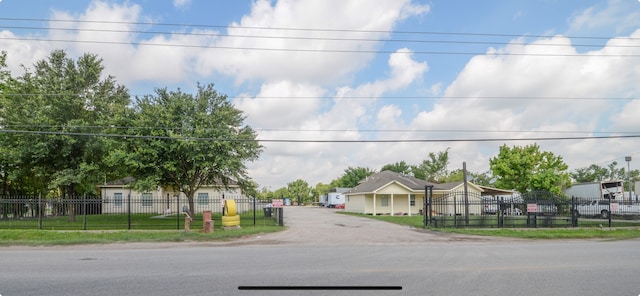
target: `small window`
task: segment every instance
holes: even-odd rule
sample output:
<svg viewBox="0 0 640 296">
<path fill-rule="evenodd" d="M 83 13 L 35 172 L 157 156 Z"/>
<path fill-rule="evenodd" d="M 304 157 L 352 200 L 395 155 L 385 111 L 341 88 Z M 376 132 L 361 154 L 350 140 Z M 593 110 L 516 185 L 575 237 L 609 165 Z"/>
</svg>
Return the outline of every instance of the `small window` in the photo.
<svg viewBox="0 0 640 296">
<path fill-rule="evenodd" d="M 208 205 L 209 203 L 209 198 L 208 193 L 198 193 L 197 200 L 198 204 L 201 205 Z"/>
<path fill-rule="evenodd" d="M 142 206 L 147 207 L 148 207 L 152 206 L 153 202 L 153 197 L 152 193 L 143 193 L 141 198 L 142 200 Z"/>
<path fill-rule="evenodd" d="M 410 197 L 410 206 L 415 206 L 416 198 L 417 197 L 413 194 L 411 194 Z"/>
<path fill-rule="evenodd" d="M 114 193 L 113 199 L 114 201 L 114 205 L 117 206 L 122 206 L 122 193 Z"/>
<path fill-rule="evenodd" d="M 381 206 L 389 206 L 389 195 L 381 195 Z"/>
</svg>

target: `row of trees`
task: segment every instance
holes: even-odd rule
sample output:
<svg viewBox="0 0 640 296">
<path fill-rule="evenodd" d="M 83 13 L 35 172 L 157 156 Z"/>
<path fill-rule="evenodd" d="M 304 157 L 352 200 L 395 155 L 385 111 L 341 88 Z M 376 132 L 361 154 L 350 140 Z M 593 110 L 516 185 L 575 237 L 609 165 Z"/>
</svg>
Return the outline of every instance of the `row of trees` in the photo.
<svg viewBox="0 0 640 296">
<path fill-rule="evenodd" d="M 628 176 L 625 168 L 618 168 L 617 162 L 613 162 L 606 167 L 601 167 L 595 164 L 569 173 L 567 164 L 563 161 L 562 157 L 548 151 L 541 151 L 537 144 L 523 146 L 511 146 L 504 145 L 499 148 L 498 155 L 490 159 L 490 170 L 486 172 L 467 172 L 467 179 L 476 184 L 524 192 L 535 191 L 549 191 L 560 195 L 563 189 L 571 185 L 572 181 L 578 183 L 609 180 L 626 180 Z M 373 174 L 377 171 L 364 167 L 348 167 L 341 176 L 328 183 L 318 183 L 312 189 L 307 182 L 301 179 L 294 181 L 275 191 L 270 191 L 264 188 L 257 194 L 262 198 L 271 198 L 290 197 L 305 202 L 316 201 L 318 197 L 327 193 L 332 188 L 351 188 L 357 186 L 360 181 Z M 448 171 L 449 161 L 449 149 L 435 153 L 429 153 L 428 158 L 415 166 L 402 161 L 382 166 L 379 171 L 388 170 L 436 183 L 460 182 L 464 180 L 464 173 L 462 169 Z M 630 175 L 632 180 L 640 180 L 640 170 L 631 170 Z"/>
<path fill-rule="evenodd" d="M 193 194 L 202 185 L 220 182 L 226 185 L 236 181 L 247 191 L 254 184 L 247 175 L 245 163 L 257 159 L 262 150 L 252 129 L 244 124 L 244 115 L 232 105 L 225 95 L 218 94 L 212 85 L 198 85 L 195 95 L 176 90 L 157 89 L 155 93 L 132 99 L 126 87 L 117 83 L 114 77 L 103 73 L 102 61 L 97 55 L 85 54 L 76 60 L 69 58 L 64 50 L 56 50 L 46 59 L 37 62 L 32 70 L 26 69 L 23 75 L 14 78 L 6 68 L 6 52 L 0 57 L 0 195 L 30 195 L 76 197 L 86 193 L 95 193 L 95 184 L 128 176 L 135 177 L 134 187 L 139 190 L 153 190 L 160 184 L 169 186 L 186 194 L 193 212 Z"/>
</svg>

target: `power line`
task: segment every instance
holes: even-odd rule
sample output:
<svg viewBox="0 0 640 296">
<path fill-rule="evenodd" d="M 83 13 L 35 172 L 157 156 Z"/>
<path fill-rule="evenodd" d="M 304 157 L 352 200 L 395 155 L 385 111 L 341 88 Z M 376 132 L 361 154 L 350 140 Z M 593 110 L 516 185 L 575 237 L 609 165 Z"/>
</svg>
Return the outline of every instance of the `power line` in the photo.
<svg viewBox="0 0 640 296">
<path fill-rule="evenodd" d="M 495 133 L 540 133 L 549 134 L 551 133 L 558 134 L 629 134 L 633 135 L 639 132 L 617 131 L 584 131 L 577 130 L 569 131 L 547 130 L 500 130 L 466 129 L 358 129 L 354 128 L 350 129 L 302 129 L 280 128 L 251 128 L 255 131 L 278 132 L 349 132 L 376 133 Z M 189 127 L 146 126 L 111 126 L 89 125 L 56 125 L 34 124 L 8 124 L 4 123 L 3 128 L 15 128 L 62 129 L 111 129 L 124 130 L 128 129 L 172 131 L 193 130 Z M 201 128 L 202 131 L 222 131 L 227 129 L 221 128 Z M 57 131 L 48 131 L 52 133 Z"/>
<path fill-rule="evenodd" d="M 85 40 L 57 39 L 35 38 L 0 37 L 0 40 L 27 41 L 55 42 L 70 43 L 84 43 L 110 45 L 126 45 L 149 46 L 160 46 L 186 48 L 197 48 L 227 50 L 258 51 L 302 52 L 315 53 L 347 53 L 370 54 L 392 54 L 397 53 L 427 55 L 477 55 L 500 56 L 524 56 L 547 57 L 606 57 L 629 58 L 639 58 L 640 54 L 582 54 L 578 53 L 574 54 L 556 53 L 531 53 L 497 52 L 493 53 L 483 52 L 466 52 L 462 51 L 458 52 L 450 51 L 421 51 L 421 50 L 401 52 L 390 50 L 361 50 L 339 49 L 320 49 L 298 48 L 278 48 L 256 47 L 245 47 L 231 46 L 209 45 L 179 44 L 165 43 L 133 42 L 109 41 Z"/>
<path fill-rule="evenodd" d="M 42 131 L 30 131 L 20 130 L 0 129 L 0 133 L 17 134 L 51 135 L 72 136 L 109 137 L 140 139 L 157 139 L 176 140 L 226 142 L 250 142 L 255 141 L 269 143 L 410 143 L 463 142 L 500 142 L 523 141 L 555 141 L 578 140 L 613 139 L 619 139 L 640 138 L 640 134 L 626 135 L 600 136 L 562 137 L 540 137 L 518 138 L 478 138 L 456 139 L 380 139 L 358 140 L 343 140 L 337 139 L 333 140 L 291 139 L 241 139 L 198 137 L 182 137 L 139 135 L 127 135 L 117 134 L 95 133 L 60 132 Z"/>
<path fill-rule="evenodd" d="M 80 28 L 35 27 L 21 26 L 0 26 L 1 27 L 7 29 L 34 30 L 65 31 L 87 32 L 110 33 L 156 34 L 167 35 L 193 36 L 206 37 L 222 37 L 245 38 L 268 39 L 301 40 L 326 41 L 342 41 L 365 42 L 396 42 L 440 44 L 484 45 L 517 45 L 540 46 L 563 47 L 593 47 L 602 46 L 602 44 L 568 44 L 546 43 L 535 43 L 517 42 L 511 41 L 507 42 L 489 41 L 472 41 L 450 40 L 401 39 L 373 38 L 350 38 L 328 37 L 293 36 L 259 35 L 250 35 L 223 33 L 180 32 L 172 31 L 155 31 L 133 30 L 98 29 Z M 615 44 L 606 46 L 610 48 L 640 48 L 640 45 Z M 616 39 L 632 40 L 636 38 L 626 38 L 618 37 Z"/>
<path fill-rule="evenodd" d="M 631 101 L 640 99 L 632 97 L 586 97 L 542 96 L 430 96 L 426 95 L 408 96 L 381 96 L 377 97 L 371 96 L 338 96 L 325 95 L 321 96 L 226 96 L 231 99 L 285 99 L 304 100 L 336 100 L 334 99 L 365 100 L 396 99 L 448 99 L 471 100 L 616 100 Z M 86 94 L 70 93 L 5 93 L 4 96 L 28 97 L 32 96 L 36 97 L 41 96 L 82 96 Z M 94 98 L 117 97 L 142 97 L 154 94 L 138 94 L 116 95 L 98 95 L 90 94 Z"/>
<path fill-rule="evenodd" d="M 367 33 L 400 34 L 431 35 L 473 36 L 488 37 L 506 37 L 510 38 L 519 37 L 542 38 L 552 38 L 557 35 L 543 35 L 529 34 L 525 35 L 519 34 L 493 33 L 450 32 L 438 31 L 412 31 L 390 30 L 373 30 L 351 29 L 312 28 L 274 27 L 257 26 L 221 25 L 200 24 L 178 23 L 146 22 L 115 21 L 101 20 L 70 20 L 54 19 L 32 18 L 0 18 L 0 21 L 50 22 L 69 23 L 115 24 L 153 26 L 176 27 L 210 28 L 219 29 L 244 29 L 267 30 L 296 31 L 309 32 L 307 31 L 318 32 Z M 603 36 L 564 36 L 573 39 L 608 40 L 612 38 Z M 640 40 L 640 38 L 628 37 L 627 40 Z"/>
</svg>

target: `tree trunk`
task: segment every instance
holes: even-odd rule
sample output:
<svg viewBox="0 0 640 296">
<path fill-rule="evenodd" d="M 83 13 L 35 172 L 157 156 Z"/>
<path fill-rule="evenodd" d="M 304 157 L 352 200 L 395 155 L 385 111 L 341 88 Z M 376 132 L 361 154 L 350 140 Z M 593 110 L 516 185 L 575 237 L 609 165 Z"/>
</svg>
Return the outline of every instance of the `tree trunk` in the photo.
<svg viewBox="0 0 640 296">
<path fill-rule="evenodd" d="M 187 197 L 189 205 L 189 212 L 192 219 L 195 219 L 195 216 L 194 201 L 192 193 L 191 195 L 187 195 Z"/>
</svg>

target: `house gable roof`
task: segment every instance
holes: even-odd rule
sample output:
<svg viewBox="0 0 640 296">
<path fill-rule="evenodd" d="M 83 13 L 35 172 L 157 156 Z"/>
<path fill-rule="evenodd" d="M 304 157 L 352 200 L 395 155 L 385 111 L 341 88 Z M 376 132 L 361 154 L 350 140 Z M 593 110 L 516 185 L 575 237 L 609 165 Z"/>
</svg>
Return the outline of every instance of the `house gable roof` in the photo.
<svg viewBox="0 0 640 296">
<path fill-rule="evenodd" d="M 438 184 L 429 182 L 413 177 L 386 170 L 369 176 L 358 185 L 350 190 L 347 194 L 362 193 L 372 193 L 392 183 L 396 183 L 410 190 L 415 191 L 424 190 L 425 186 L 433 186 L 436 191 Z"/>
<path fill-rule="evenodd" d="M 461 181 L 459 182 L 445 183 L 439 184 L 430 182 L 413 177 L 386 170 L 372 175 L 365 179 L 360 184 L 353 188 L 345 194 L 368 193 L 374 193 L 381 189 L 393 183 L 395 183 L 406 188 L 411 191 L 421 191 L 425 189 L 425 186 L 433 186 L 433 190 L 440 191 L 451 191 L 458 188 L 465 183 Z M 469 182 L 467 184 L 475 188 L 479 191 L 484 191 L 483 188 Z"/>
</svg>

